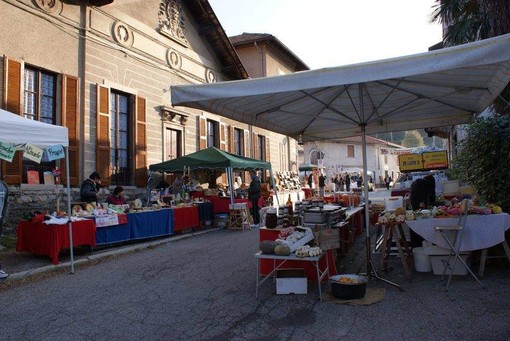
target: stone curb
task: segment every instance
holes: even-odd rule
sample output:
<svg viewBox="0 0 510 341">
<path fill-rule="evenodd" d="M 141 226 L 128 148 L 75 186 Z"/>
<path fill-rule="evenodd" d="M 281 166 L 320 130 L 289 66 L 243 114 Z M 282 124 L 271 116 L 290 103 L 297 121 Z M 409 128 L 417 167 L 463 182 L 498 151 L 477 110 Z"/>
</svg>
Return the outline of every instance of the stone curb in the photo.
<svg viewBox="0 0 510 341">
<path fill-rule="evenodd" d="M 218 231 L 224 228 L 213 228 L 201 231 L 170 237 L 164 239 L 147 242 L 130 246 L 123 247 L 118 249 L 88 256 L 78 259 L 74 261 L 75 266 L 81 264 L 85 264 L 92 261 L 116 255 L 121 255 L 148 248 L 197 236 L 207 233 Z M 29 277 L 39 274 L 67 268 L 71 268 L 71 262 L 69 261 L 64 263 L 60 263 L 57 265 L 51 265 L 11 274 L 8 278 L 4 279 L 0 283 L 6 283 L 18 280 L 26 279 Z"/>
</svg>

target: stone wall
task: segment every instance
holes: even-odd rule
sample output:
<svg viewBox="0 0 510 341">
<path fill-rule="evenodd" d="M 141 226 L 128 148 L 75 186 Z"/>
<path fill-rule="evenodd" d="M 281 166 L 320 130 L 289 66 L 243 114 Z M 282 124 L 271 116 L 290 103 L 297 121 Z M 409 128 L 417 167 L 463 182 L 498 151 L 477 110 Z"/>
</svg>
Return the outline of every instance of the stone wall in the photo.
<svg viewBox="0 0 510 341">
<path fill-rule="evenodd" d="M 41 185 L 39 186 L 13 186 L 9 187 L 9 192 L 7 212 L 4 222 L 3 231 L 4 234 L 10 234 L 14 233 L 18 222 L 31 212 L 36 211 L 52 213 L 57 210 L 57 200 L 61 211 L 67 211 L 67 189 L 63 188 L 56 190 L 54 186 L 47 186 Z M 144 203 L 147 197 L 147 192 L 145 188 L 125 187 L 124 193 L 128 202 L 140 198 Z M 80 202 L 80 188 L 71 188 L 71 202 Z M 104 202 L 110 193 L 110 189 L 105 188 L 100 190 L 99 194 L 100 202 Z M 113 186 L 111 190 L 113 193 Z"/>
</svg>

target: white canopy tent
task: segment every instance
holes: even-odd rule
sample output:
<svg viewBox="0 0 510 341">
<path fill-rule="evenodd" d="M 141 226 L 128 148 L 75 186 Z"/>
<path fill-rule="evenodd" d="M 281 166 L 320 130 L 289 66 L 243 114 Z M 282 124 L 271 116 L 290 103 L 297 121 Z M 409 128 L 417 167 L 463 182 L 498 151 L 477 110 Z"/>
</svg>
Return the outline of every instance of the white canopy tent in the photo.
<svg viewBox="0 0 510 341">
<path fill-rule="evenodd" d="M 510 34 L 502 36 L 435 51 L 378 61 L 300 72 L 282 76 L 209 84 L 172 86 L 171 91 L 172 105 L 192 107 L 219 114 L 225 117 L 284 134 L 302 141 L 328 140 L 361 135 L 363 146 L 363 162 L 365 197 L 368 199 L 366 141 L 366 134 L 371 134 L 412 129 L 447 126 L 469 122 L 479 113 L 488 107 L 510 81 Z M 366 200 L 365 219 L 368 223 L 368 200 Z M 367 227 L 367 246 L 369 246 L 369 232 Z"/>
<path fill-rule="evenodd" d="M 53 125 L 28 119 L 16 114 L 0 109 L 0 141 L 16 145 L 28 143 L 40 148 L 44 148 L 56 145 L 62 145 L 66 152 L 66 182 L 68 197 L 67 203 L 69 222 L 69 231 L 71 263 L 71 272 L 74 273 L 74 260 L 72 234 L 71 209 L 70 186 L 68 146 L 69 148 L 68 128 L 66 127 Z"/>
</svg>

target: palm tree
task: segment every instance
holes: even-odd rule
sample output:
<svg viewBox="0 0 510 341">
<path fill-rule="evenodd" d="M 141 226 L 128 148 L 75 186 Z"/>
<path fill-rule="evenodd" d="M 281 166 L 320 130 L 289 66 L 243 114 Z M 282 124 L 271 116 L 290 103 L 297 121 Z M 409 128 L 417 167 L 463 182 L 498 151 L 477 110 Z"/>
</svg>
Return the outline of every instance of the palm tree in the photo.
<svg viewBox="0 0 510 341">
<path fill-rule="evenodd" d="M 444 26 L 443 46 L 452 46 L 505 34 L 510 32 L 510 0 L 436 0 L 431 18 L 431 22 L 439 22 Z M 498 113 L 504 115 L 510 115 L 510 83 L 495 101 L 491 107 Z"/>
</svg>

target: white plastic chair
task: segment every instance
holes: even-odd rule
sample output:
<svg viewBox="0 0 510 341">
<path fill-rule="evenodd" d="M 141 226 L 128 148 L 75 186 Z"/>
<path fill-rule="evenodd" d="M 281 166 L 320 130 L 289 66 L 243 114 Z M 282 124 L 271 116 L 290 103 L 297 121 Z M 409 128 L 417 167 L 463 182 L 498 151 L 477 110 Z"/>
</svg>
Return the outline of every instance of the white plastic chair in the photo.
<svg viewBox="0 0 510 341">
<path fill-rule="evenodd" d="M 460 250 L 461 246 L 464 229 L 467 217 L 468 207 L 468 198 L 461 201 L 460 208 L 461 214 L 457 225 L 451 226 L 435 226 L 434 229 L 436 232 L 440 232 L 442 236 L 445 240 L 449 247 L 449 254 L 447 260 L 442 260 L 444 268 L 441 280 L 443 280 L 447 270 L 450 270 L 448 281 L 446 287 L 447 291 L 458 260 L 478 283 L 483 289 L 484 286 L 463 259 L 460 254 Z M 454 257 L 453 265 L 450 267 L 450 262 L 453 255 Z"/>
</svg>

